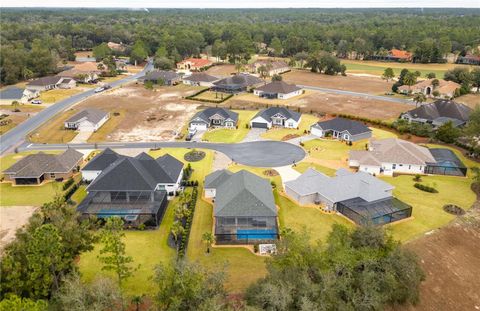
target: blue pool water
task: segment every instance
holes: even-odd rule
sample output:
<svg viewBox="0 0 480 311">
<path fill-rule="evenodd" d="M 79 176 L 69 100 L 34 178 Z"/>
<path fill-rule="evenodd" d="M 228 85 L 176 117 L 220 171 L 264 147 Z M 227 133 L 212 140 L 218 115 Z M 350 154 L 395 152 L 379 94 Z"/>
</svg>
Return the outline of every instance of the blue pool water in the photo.
<svg viewBox="0 0 480 311">
<path fill-rule="evenodd" d="M 121 217 L 127 215 L 135 215 L 141 212 L 141 209 L 105 209 L 98 212 L 96 216 L 99 218 L 106 218 L 114 216 L 118 216 Z"/>
<path fill-rule="evenodd" d="M 277 239 L 277 234 L 275 229 L 237 229 L 237 239 L 262 240 L 265 239 Z"/>
</svg>

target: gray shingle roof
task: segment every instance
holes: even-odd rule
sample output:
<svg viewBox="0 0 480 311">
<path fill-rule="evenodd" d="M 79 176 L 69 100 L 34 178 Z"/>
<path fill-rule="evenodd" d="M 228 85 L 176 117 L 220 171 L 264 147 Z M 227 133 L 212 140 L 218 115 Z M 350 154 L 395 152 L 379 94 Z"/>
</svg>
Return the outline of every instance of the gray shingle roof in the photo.
<svg viewBox="0 0 480 311">
<path fill-rule="evenodd" d="M 66 122 L 71 122 L 73 123 L 78 122 L 83 120 L 87 120 L 94 124 L 96 124 L 101 121 L 104 117 L 108 115 L 108 112 L 94 108 L 87 108 L 77 113 L 65 121 Z"/>
<path fill-rule="evenodd" d="M 183 163 L 169 155 L 164 155 L 156 160 L 144 153 L 134 157 L 121 157 L 104 169 L 100 175 L 88 187 L 88 191 L 153 191 L 158 183 L 176 183 L 183 169 Z"/>
<path fill-rule="evenodd" d="M 277 211 L 274 200 L 271 186 L 269 181 L 245 170 L 241 170 L 225 179 L 216 189 L 216 195 L 214 213 L 214 217 L 254 217 L 258 216 L 277 217 Z"/>
<path fill-rule="evenodd" d="M 6 89 L 0 91 L 0 99 L 9 100 L 9 99 L 14 100 L 18 100 L 22 98 L 23 97 L 24 89 L 16 88 L 18 87 L 11 87 L 7 88 L 4 88 Z"/>
<path fill-rule="evenodd" d="M 193 73 L 192 75 L 182 78 L 185 80 L 195 82 L 213 82 L 218 80 L 220 79 L 216 77 L 203 72 L 199 73 Z"/>
<path fill-rule="evenodd" d="M 226 181 L 233 173 L 228 170 L 224 169 L 222 170 L 218 170 L 206 176 L 204 186 L 205 189 L 215 189 Z"/>
<path fill-rule="evenodd" d="M 193 116 L 192 121 L 196 119 L 200 119 L 206 123 L 210 123 L 210 118 L 216 114 L 220 115 L 221 116 L 225 119 L 230 119 L 237 123 L 238 119 L 238 113 L 232 111 L 224 108 L 212 107 L 211 107 L 198 112 Z"/>
<path fill-rule="evenodd" d="M 27 85 L 32 86 L 42 86 L 55 85 L 59 83 L 64 78 L 60 76 L 46 76 L 48 77 L 43 77 L 32 81 L 27 84 Z"/>
<path fill-rule="evenodd" d="M 329 177 L 311 168 L 295 180 L 286 182 L 285 185 L 300 195 L 307 195 L 317 193 L 335 203 L 349 199 L 359 197 L 369 202 L 391 197 L 389 191 L 393 190 L 393 186 L 364 172 L 353 173 L 343 169 L 338 170 L 335 177 Z"/>
<path fill-rule="evenodd" d="M 293 84 L 289 84 L 283 81 L 273 81 L 273 82 L 266 84 L 255 89 L 257 90 L 271 94 L 275 93 L 276 94 L 288 94 L 302 89 Z"/>
<path fill-rule="evenodd" d="M 283 116 L 287 119 L 292 119 L 296 121 L 300 120 L 301 114 L 285 108 L 283 107 L 271 107 L 266 109 L 265 109 L 256 114 L 254 118 L 260 116 L 266 120 L 270 120 L 274 115 L 279 114 Z"/>
<path fill-rule="evenodd" d="M 352 135 L 356 135 L 361 134 L 372 131 L 367 126 L 360 122 L 343 118 L 338 117 L 333 119 L 316 123 L 311 127 L 315 127 L 324 130 L 333 130 L 339 132 L 348 131 Z"/>
<path fill-rule="evenodd" d="M 436 100 L 435 102 L 428 104 L 421 105 L 420 107 L 414 109 L 407 112 L 410 115 L 415 118 L 420 118 L 430 120 L 434 120 L 441 117 L 446 117 L 459 120 L 467 122 L 472 111 L 471 108 L 463 104 L 448 100 Z"/>
<path fill-rule="evenodd" d="M 178 79 L 180 78 L 180 75 L 173 71 L 172 71 L 155 70 L 148 73 L 144 76 L 138 79 L 141 80 L 154 80 L 156 81 L 160 79 L 167 81 Z"/>
<path fill-rule="evenodd" d="M 117 153 L 111 149 L 109 148 L 104 149 L 101 153 L 97 155 L 91 160 L 83 167 L 82 171 L 102 171 L 110 165 L 120 158 L 123 158 L 124 156 Z"/>
<path fill-rule="evenodd" d="M 215 86 L 225 88 L 242 88 L 257 85 L 265 82 L 263 80 L 255 76 L 247 74 L 236 74 L 236 75 L 225 78 L 214 83 Z"/>
<path fill-rule="evenodd" d="M 83 157 L 83 154 L 73 149 L 69 148 L 63 153 L 58 155 L 52 154 L 46 154 L 42 152 L 26 156 L 4 171 L 4 173 L 11 174 L 15 174 L 16 179 L 17 178 L 39 177 L 45 173 L 66 173 L 72 170 Z"/>
</svg>

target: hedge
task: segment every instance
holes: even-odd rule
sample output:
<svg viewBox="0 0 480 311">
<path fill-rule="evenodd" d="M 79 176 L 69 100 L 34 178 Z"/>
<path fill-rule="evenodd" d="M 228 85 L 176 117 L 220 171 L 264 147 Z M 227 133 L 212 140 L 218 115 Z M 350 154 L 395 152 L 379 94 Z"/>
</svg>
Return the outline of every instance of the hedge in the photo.
<svg viewBox="0 0 480 311">
<path fill-rule="evenodd" d="M 415 183 L 414 186 L 416 188 L 423 191 L 431 193 L 438 193 L 438 190 L 432 187 L 424 185 L 419 183 Z"/>
<path fill-rule="evenodd" d="M 198 190 L 196 186 L 193 187 L 191 199 L 188 206 L 191 212 L 186 220 L 184 230 L 185 228 L 185 231 L 180 242 L 180 245 L 178 251 L 178 257 L 180 258 L 185 256 L 188 244 L 189 237 L 193 220 L 195 209 L 198 194 Z"/>
<path fill-rule="evenodd" d="M 221 103 L 234 96 L 232 95 L 234 94 L 230 94 L 225 97 L 223 97 L 223 99 L 218 100 L 214 100 L 195 98 L 195 97 L 207 91 L 211 91 L 209 90 L 211 89 L 207 88 L 189 96 L 185 97 L 185 99 L 198 101 L 202 102 L 215 103 Z"/>
</svg>

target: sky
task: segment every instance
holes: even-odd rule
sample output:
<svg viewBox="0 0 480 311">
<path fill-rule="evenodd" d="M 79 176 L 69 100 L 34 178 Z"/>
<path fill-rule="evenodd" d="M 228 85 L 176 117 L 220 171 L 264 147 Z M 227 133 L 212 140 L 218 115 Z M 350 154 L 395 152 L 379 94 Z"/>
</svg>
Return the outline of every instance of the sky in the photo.
<svg viewBox="0 0 480 311">
<path fill-rule="evenodd" d="M 49 0 L 45 1 L 37 0 L 1 0 L 0 7 L 81 7 L 94 8 L 98 7 L 121 8 L 213 8 L 282 8 L 297 7 L 340 8 L 344 7 L 352 8 L 405 7 L 459 7 L 480 8 L 480 0 L 404 0 L 400 1 L 382 0 L 279 0 L 247 0 L 237 1 L 215 0 L 179 0 L 175 1 L 167 0 L 145 0 L 141 1 L 129 0 L 83 0 L 79 1 L 65 0 Z"/>
</svg>

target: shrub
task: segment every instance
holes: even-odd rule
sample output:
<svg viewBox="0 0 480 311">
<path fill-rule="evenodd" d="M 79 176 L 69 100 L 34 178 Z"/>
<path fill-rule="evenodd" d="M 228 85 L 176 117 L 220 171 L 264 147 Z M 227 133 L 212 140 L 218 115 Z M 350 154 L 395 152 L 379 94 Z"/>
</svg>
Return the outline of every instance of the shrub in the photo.
<svg viewBox="0 0 480 311">
<path fill-rule="evenodd" d="M 73 178 L 69 178 L 64 184 L 63 186 L 63 190 L 67 190 L 74 182 L 74 179 Z"/>
<path fill-rule="evenodd" d="M 420 174 L 416 174 L 413 179 L 415 182 L 420 182 L 421 180 L 421 175 Z"/>
<path fill-rule="evenodd" d="M 258 253 L 259 249 L 259 245 L 257 244 L 255 244 L 253 245 L 254 253 Z"/>
<path fill-rule="evenodd" d="M 438 193 L 438 189 L 437 191 L 435 188 L 418 183 L 415 183 L 414 186 L 416 188 L 423 191 L 431 193 Z"/>
</svg>

